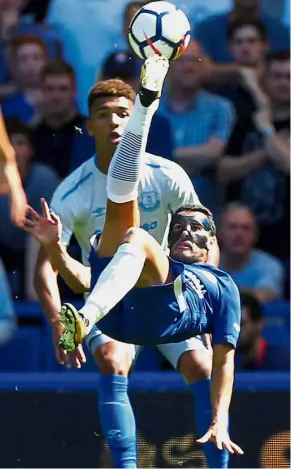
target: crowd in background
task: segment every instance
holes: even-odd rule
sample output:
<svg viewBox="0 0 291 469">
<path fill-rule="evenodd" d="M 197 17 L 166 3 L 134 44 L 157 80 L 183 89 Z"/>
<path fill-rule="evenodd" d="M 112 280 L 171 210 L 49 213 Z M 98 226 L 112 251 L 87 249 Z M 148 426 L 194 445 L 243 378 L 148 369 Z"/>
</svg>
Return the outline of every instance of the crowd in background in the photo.
<svg viewBox="0 0 291 469">
<path fill-rule="evenodd" d="M 244 369 L 288 369 L 287 348 L 269 344 L 263 336 L 264 305 L 279 300 L 289 300 L 290 238 L 290 59 L 289 31 L 280 21 L 261 11 L 259 0 L 233 0 L 232 11 L 211 16 L 194 25 L 191 43 L 182 57 L 172 63 L 159 110 L 154 118 L 150 132 L 147 151 L 175 161 L 182 166 L 191 178 L 200 199 L 215 215 L 221 252 L 221 268 L 231 274 L 242 292 L 243 314 L 242 331 L 237 366 Z M 146 2 L 130 2 L 125 6 L 120 39 L 113 44 L 107 36 L 87 53 L 86 42 L 93 39 L 65 34 L 58 26 L 69 21 L 60 7 L 58 21 L 49 23 L 50 1 L 0 0 L 0 100 L 9 136 L 15 149 L 20 173 L 29 204 L 40 212 L 40 197 L 50 200 L 59 182 L 94 154 L 94 142 L 86 131 L 86 97 L 78 88 L 82 73 L 92 81 L 118 77 L 136 88 L 139 81 L 140 62 L 127 45 L 126 32 L 132 16 Z M 0 346 L 12 340 L 18 325 L 13 302 L 19 300 L 37 301 L 32 279 L 39 246 L 30 236 L 15 226 L 10 219 L 8 196 L 0 194 Z M 81 66 L 76 70 L 71 60 L 68 43 L 72 44 Z M 96 25 L 96 34 L 102 36 L 106 18 L 102 17 Z M 78 259 L 79 249 L 74 239 L 70 248 Z M 62 296 L 70 297 L 71 291 L 61 283 Z"/>
</svg>

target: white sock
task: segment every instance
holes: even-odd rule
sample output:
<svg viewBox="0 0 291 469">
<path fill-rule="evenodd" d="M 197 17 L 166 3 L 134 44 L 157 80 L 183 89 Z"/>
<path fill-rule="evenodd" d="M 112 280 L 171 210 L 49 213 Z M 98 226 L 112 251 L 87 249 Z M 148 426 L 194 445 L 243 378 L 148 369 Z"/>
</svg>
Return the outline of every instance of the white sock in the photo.
<svg viewBox="0 0 291 469">
<path fill-rule="evenodd" d="M 152 118 L 159 105 L 159 99 L 155 100 L 149 107 L 144 107 L 140 102 L 139 95 L 137 95 L 133 112 L 128 121 L 126 128 L 109 166 L 107 181 L 107 195 L 108 199 L 116 203 L 125 203 L 137 199 L 142 165 L 150 126 Z"/>
<path fill-rule="evenodd" d="M 131 243 L 125 243 L 120 245 L 114 256 L 108 265 L 101 274 L 95 286 L 89 296 L 84 306 L 80 311 L 89 322 L 88 331 L 92 328 L 94 324 L 104 317 L 136 284 L 142 272 L 146 257 L 144 252 L 137 246 Z"/>
</svg>

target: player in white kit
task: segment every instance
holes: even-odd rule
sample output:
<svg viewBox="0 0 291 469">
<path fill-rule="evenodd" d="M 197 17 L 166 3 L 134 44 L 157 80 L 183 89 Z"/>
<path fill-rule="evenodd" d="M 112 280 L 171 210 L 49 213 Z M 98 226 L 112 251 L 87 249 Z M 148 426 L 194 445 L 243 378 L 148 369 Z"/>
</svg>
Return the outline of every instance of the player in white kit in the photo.
<svg viewBox="0 0 291 469">
<path fill-rule="evenodd" d="M 133 109 L 135 94 L 131 87 L 119 80 L 108 80 L 97 84 L 91 89 L 88 100 L 89 114 L 88 130 L 96 141 L 96 154 L 62 182 L 56 191 L 51 202 L 51 210 L 60 218 L 62 225 L 62 233 L 55 232 L 55 239 L 47 239 L 45 234 L 39 232 L 36 236 L 42 245 L 37 265 L 35 286 L 40 300 L 52 327 L 55 346 L 59 363 L 68 363 L 68 357 L 57 346 L 61 333 L 57 316 L 61 306 L 57 285 L 57 271 L 74 292 L 87 292 L 90 287 L 90 271 L 88 260 L 90 249 L 89 239 L 101 232 L 104 224 L 107 197 L 106 190 L 106 173 L 111 159 Z M 98 364 L 101 375 L 98 399 L 101 424 L 113 457 L 115 467 L 137 467 L 136 436 L 135 420 L 127 394 L 128 376 L 137 350 L 135 346 L 114 341 L 95 327 L 87 338 L 87 343 Z M 175 163 L 155 156 L 146 154 L 146 170 L 143 175 L 139 190 L 139 205 L 141 212 L 141 226 L 152 234 L 162 245 L 166 246 L 169 224 L 173 212 L 182 205 L 199 202 L 190 180 L 182 168 Z M 184 377 L 195 397 L 195 410 L 196 424 L 200 435 L 204 434 L 209 425 L 211 414 L 210 387 L 211 363 L 211 353 L 205 346 L 201 338 L 193 338 L 180 343 L 158 345 L 161 352 Z M 212 442 L 204 447 L 209 467 L 228 467 L 228 451 L 218 450 Z M 82 249 L 83 265 L 71 258 L 66 249 L 73 233 Z M 72 355 L 75 365 L 80 366 L 84 360 L 81 349 Z M 219 254 L 217 248 L 209 254 L 209 262 L 216 262 Z M 47 211 L 46 216 L 49 223 L 54 223 L 54 216 Z"/>
</svg>

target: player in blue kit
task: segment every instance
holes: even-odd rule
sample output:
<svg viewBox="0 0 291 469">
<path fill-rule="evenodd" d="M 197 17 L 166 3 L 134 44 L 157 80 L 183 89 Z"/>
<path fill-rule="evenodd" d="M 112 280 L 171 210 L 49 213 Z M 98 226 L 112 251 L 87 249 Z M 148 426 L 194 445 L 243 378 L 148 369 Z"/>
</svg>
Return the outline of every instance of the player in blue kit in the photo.
<svg viewBox="0 0 291 469">
<path fill-rule="evenodd" d="M 65 330 L 60 343 L 66 350 L 73 350 L 84 338 L 97 321 L 101 330 L 122 341 L 137 343 L 164 343 L 177 341 L 206 332 L 212 332 L 214 341 L 212 383 L 212 398 L 213 418 L 209 430 L 199 441 L 203 443 L 212 440 L 220 450 L 223 446 L 231 452 L 242 453 L 241 449 L 230 440 L 227 429 L 228 411 L 232 392 L 233 376 L 234 348 L 238 339 L 240 319 L 240 308 L 238 291 L 228 275 L 208 265 L 204 265 L 208 251 L 214 239 L 215 227 L 210 213 L 203 207 L 186 207 L 177 212 L 172 221 L 169 239 L 172 259 L 168 257 L 158 243 L 147 233 L 140 228 L 140 218 L 137 200 L 137 190 L 142 170 L 145 141 L 142 129 L 150 124 L 150 119 L 157 107 L 159 95 L 168 65 L 165 59 L 158 57 L 146 62 L 139 94 L 135 103 L 136 115 L 134 120 L 129 119 L 127 128 L 110 164 L 107 181 L 107 193 L 108 199 L 105 225 L 97 247 L 97 258 L 93 250 L 91 257 L 92 287 L 98 279 L 85 305 L 79 313 L 70 305 L 64 305 L 60 314 Z"/>
</svg>

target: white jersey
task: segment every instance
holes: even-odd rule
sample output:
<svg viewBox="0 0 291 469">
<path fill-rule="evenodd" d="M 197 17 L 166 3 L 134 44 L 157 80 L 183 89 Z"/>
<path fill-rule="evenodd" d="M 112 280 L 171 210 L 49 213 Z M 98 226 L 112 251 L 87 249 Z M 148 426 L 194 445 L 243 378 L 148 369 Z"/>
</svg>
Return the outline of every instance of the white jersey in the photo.
<svg viewBox="0 0 291 469">
<path fill-rule="evenodd" d="M 88 257 L 91 247 L 90 240 L 93 236 L 102 231 L 104 225 L 107 200 L 106 187 L 106 175 L 100 172 L 96 165 L 96 158 L 92 157 L 79 167 L 62 182 L 54 193 L 51 203 L 51 208 L 60 218 L 63 227 L 62 236 L 63 243 L 68 245 L 73 233 L 82 249 L 82 255 L 84 264 L 88 265 Z M 141 227 L 150 233 L 162 246 L 166 248 L 168 232 L 171 216 L 180 206 L 187 204 L 200 203 L 191 181 L 183 169 L 176 163 L 154 155 L 146 154 L 146 162 L 139 188 L 139 206 L 141 217 Z"/>
</svg>

